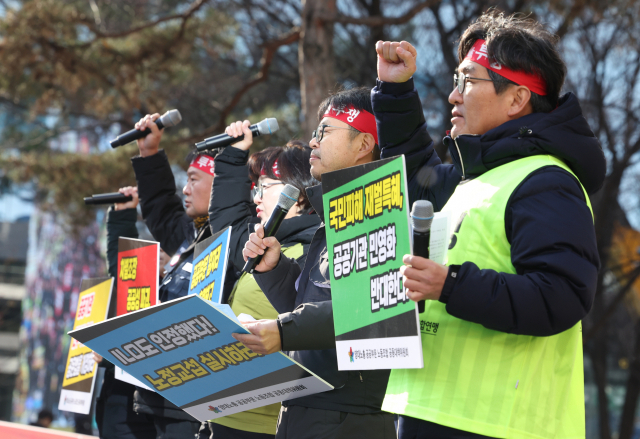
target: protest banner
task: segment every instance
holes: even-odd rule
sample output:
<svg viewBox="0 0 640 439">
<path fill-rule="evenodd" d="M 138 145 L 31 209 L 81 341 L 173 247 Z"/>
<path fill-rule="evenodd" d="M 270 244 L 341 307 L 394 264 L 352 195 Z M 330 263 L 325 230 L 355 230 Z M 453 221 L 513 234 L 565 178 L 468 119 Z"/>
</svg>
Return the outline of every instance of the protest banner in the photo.
<svg viewBox="0 0 640 439">
<path fill-rule="evenodd" d="M 118 260 L 117 299 L 116 313 L 118 316 L 154 305 L 158 303 L 159 287 L 159 242 L 120 237 L 118 241 Z M 130 377 L 116 366 L 116 379 L 137 385 L 135 378 Z"/>
<path fill-rule="evenodd" d="M 229 247 L 229 239 L 231 232 L 231 227 L 229 227 L 196 244 L 194 254 L 193 267 L 189 287 L 189 295 L 196 294 L 204 299 L 219 303 L 221 298 L 227 266 Z"/>
<path fill-rule="evenodd" d="M 401 267 L 403 255 L 411 253 L 408 198 L 405 176 L 404 156 L 363 165 L 323 174 L 322 181 L 328 256 L 329 260 L 336 344 L 339 370 L 362 370 L 424 367 L 416 303 L 410 300 L 402 283 Z"/>
<path fill-rule="evenodd" d="M 154 305 L 158 303 L 159 263 L 159 243 L 151 241 L 120 237 L 118 243 L 118 268 L 117 291 L 117 316 Z"/>
<path fill-rule="evenodd" d="M 194 294 L 114 318 L 97 325 L 69 333 L 108 360 L 147 385 L 198 420 L 203 421 L 290 399 L 334 389 L 329 384 L 280 352 L 265 356 L 255 353 L 233 338 L 231 333 L 249 333 L 239 323 L 228 305 L 215 304 Z"/>
<path fill-rule="evenodd" d="M 70 345 L 59 402 L 59 410 L 67 411 L 84 414 L 89 414 L 91 406 L 97 366 L 94 361 L 92 350 L 80 343 L 76 339 L 72 339 Z M 74 326 L 74 330 L 84 328 L 106 320 L 114 282 L 113 278 L 82 279 L 81 290 L 79 294 Z"/>
<path fill-rule="evenodd" d="M 144 383 L 129 374 L 119 367 L 116 366 L 114 372 L 114 377 L 119 380 L 133 385 L 142 388 L 152 391 L 155 389 L 150 388 Z"/>
</svg>

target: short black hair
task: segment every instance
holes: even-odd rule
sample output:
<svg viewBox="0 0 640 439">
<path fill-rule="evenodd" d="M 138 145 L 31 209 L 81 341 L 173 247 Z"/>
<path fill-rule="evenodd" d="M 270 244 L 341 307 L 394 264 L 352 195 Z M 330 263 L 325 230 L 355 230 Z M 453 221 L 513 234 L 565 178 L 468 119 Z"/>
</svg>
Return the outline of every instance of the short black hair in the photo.
<svg viewBox="0 0 640 439">
<path fill-rule="evenodd" d="M 318 110 L 318 121 L 322 120 L 323 117 L 329 107 L 336 108 L 342 108 L 351 106 L 358 110 L 365 110 L 373 115 L 373 110 L 371 100 L 371 89 L 363 86 L 346 89 L 347 88 L 343 88 L 331 94 L 320 103 Z M 373 160 L 378 160 L 380 156 L 379 146 L 376 144 L 373 151 Z M 361 132 L 350 126 L 350 131 L 351 141 Z"/>
<path fill-rule="evenodd" d="M 305 188 L 320 184 L 310 175 L 310 160 L 311 149 L 306 142 L 299 140 L 291 140 L 283 147 L 269 147 L 251 155 L 248 162 L 249 172 L 249 176 L 253 183 L 257 184 L 258 180 L 263 173 L 267 177 L 296 187 L 300 192 L 300 214 L 305 214 L 311 211 L 312 207 L 306 193 Z M 276 176 L 273 169 L 276 162 L 280 177 Z"/>
<path fill-rule="evenodd" d="M 185 160 L 188 165 L 201 156 L 205 156 L 209 157 L 213 159 L 225 149 L 223 148 L 216 148 L 200 152 L 195 149 L 190 151 L 186 156 Z"/>
<path fill-rule="evenodd" d="M 42 409 L 38 414 L 37 420 L 39 421 L 45 419 L 50 419 L 52 422 L 54 418 L 54 417 L 52 412 L 48 409 Z"/>
<path fill-rule="evenodd" d="M 477 40 L 482 39 L 486 41 L 488 57 L 493 62 L 497 62 L 515 71 L 523 71 L 527 73 L 539 75 L 547 84 L 547 94 L 543 96 L 531 92 L 531 101 L 534 112 L 549 113 L 557 107 L 561 89 L 564 83 L 567 71 L 566 66 L 560 55 L 557 47 L 558 37 L 548 31 L 538 22 L 518 13 L 507 16 L 493 9 L 486 12 L 467 28 L 462 36 L 458 49 L 458 61 L 462 62 Z M 510 85 L 517 84 L 490 70 L 489 75 L 493 82 L 496 93 L 503 93 Z"/>
</svg>

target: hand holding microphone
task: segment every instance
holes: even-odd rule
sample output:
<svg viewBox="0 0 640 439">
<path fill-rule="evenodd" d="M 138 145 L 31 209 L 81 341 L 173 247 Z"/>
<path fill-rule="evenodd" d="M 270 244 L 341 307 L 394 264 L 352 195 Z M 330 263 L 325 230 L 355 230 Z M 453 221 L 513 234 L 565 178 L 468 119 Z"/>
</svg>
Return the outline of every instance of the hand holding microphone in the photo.
<svg viewBox="0 0 640 439">
<path fill-rule="evenodd" d="M 133 208 L 134 210 L 138 206 L 139 202 L 138 187 L 127 186 L 129 187 L 120 188 L 118 192 L 128 198 L 132 198 L 128 201 L 123 203 L 122 202 L 114 204 L 114 210 L 118 211 L 120 210 L 124 210 Z"/>
<path fill-rule="evenodd" d="M 250 260 L 255 261 L 259 256 L 262 259 L 253 267 L 253 271 L 266 272 L 270 271 L 276 267 L 279 261 L 280 257 L 281 246 L 278 240 L 273 236 L 269 236 L 265 237 L 265 230 L 263 224 L 256 224 L 254 233 L 250 234 L 249 239 L 245 244 L 243 251 L 243 256 L 246 262 Z"/>
<path fill-rule="evenodd" d="M 403 260 L 404 266 L 400 269 L 403 276 L 403 286 L 408 289 L 409 298 L 417 302 L 420 313 L 424 312 L 424 300 L 439 300 L 448 271 L 447 267 L 430 260 L 429 255 L 430 227 L 433 220 L 433 206 L 429 201 L 420 200 L 413 203 L 411 218 L 413 233 L 413 255 L 404 255 Z"/>
<path fill-rule="evenodd" d="M 244 132 L 236 137 L 229 134 L 227 130 L 225 133 L 205 139 L 205 140 L 196 144 L 196 148 L 199 152 L 215 148 L 227 146 L 242 141 L 244 138 Z M 254 137 L 267 134 L 271 134 L 279 129 L 278 123 L 275 118 L 268 118 L 258 123 L 248 127 Z"/>
<path fill-rule="evenodd" d="M 85 205 L 101 205 L 130 202 L 133 198 L 131 196 L 127 196 L 119 192 L 112 193 L 95 194 L 89 197 L 84 197 L 84 201 Z"/>
<path fill-rule="evenodd" d="M 269 271 L 275 267 L 279 260 L 280 245 L 274 237 L 283 221 L 291 208 L 298 200 L 300 193 L 299 189 L 291 185 L 287 184 L 280 194 L 277 204 L 267 222 L 263 231 L 261 226 L 256 227 L 256 232 L 250 235 L 249 240 L 245 245 L 243 255 L 246 261 L 243 271 L 249 273 L 253 273 L 256 269 L 260 272 Z M 265 262 L 261 263 L 264 254 Z"/>
<path fill-rule="evenodd" d="M 119 192 L 99 194 L 95 194 L 90 197 L 85 197 L 84 201 L 86 205 L 101 205 L 114 204 L 115 210 L 123 210 L 131 208 L 136 208 L 139 202 L 137 187 L 130 187 L 121 188 Z"/>
<path fill-rule="evenodd" d="M 112 148 L 114 148 L 125 145 L 135 140 L 146 138 L 150 133 L 157 138 L 158 145 L 161 136 L 160 132 L 163 128 L 176 125 L 181 122 L 182 118 L 180 112 L 174 109 L 166 112 L 162 117 L 157 113 L 153 115 L 147 115 L 136 124 L 134 129 L 120 135 L 110 142 Z M 139 140 L 138 145 L 142 152 L 141 142 Z M 157 153 L 157 145 L 156 150 Z"/>
<path fill-rule="evenodd" d="M 225 134 L 231 137 L 235 140 L 239 142 L 230 144 L 233 147 L 245 151 L 249 150 L 253 142 L 253 133 L 251 130 L 249 121 L 245 120 L 244 122 L 239 121 L 235 122 L 228 126 L 225 130 Z"/>
</svg>

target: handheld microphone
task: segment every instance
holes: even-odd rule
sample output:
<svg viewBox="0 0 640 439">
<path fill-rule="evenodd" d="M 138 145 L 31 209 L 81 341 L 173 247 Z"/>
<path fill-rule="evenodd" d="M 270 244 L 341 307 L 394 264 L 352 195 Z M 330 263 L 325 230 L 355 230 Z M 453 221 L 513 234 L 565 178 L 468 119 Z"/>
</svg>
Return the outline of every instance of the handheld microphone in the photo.
<svg viewBox="0 0 640 439">
<path fill-rule="evenodd" d="M 118 136 L 110 142 L 112 148 L 114 148 L 125 145 L 135 140 L 145 137 L 152 131 L 148 128 L 143 131 L 135 129 L 129 131 Z M 179 124 L 182 120 L 181 114 L 177 109 L 167 111 L 167 112 L 155 121 L 156 125 L 161 129 Z"/>
<path fill-rule="evenodd" d="M 434 215 L 433 205 L 430 201 L 424 200 L 419 200 L 414 202 L 412 209 L 410 214 L 413 232 L 413 255 L 429 259 L 429 252 L 430 230 Z M 421 299 L 418 303 L 419 313 L 423 313 L 425 309 L 425 301 Z"/>
<path fill-rule="evenodd" d="M 119 203 L 123 203 L 132 200 L 132 196 L 123 194 L 118 192 L 113 193 L 95 194 L 90 197 L 84 197 L 84 201 L 86 205 L 98 205 Z"/>
<path fill-rule="evenodd" d="M 284 188 L 279 197 L 278 202 L 268 221 L 267 222 L 264 227 L 264 237 L 270 237 L 276 234 L 282 222 L 290 209 L 298 200 L 300 192 L 297 188 L 291 185 L 287 184 Z M 259 255 L 255 258 L 248 258 L 244 267 L 242 271 L 252 274 L 255 268 L 260 262 L 263 255 Z"/>
<path fill-rule="evenodd" d="M 211 149 L 221 147 L 225 147 L 229 145 L 240 141 L 244 139 L 244 134 L 234 138 L 225 133 L 205 139 L 203 142 L 196 143 L 196 149 L 200 152 Z M 267 118 L 262 121 L 249 127 L 254 137 L 267 134 L 271 134 L 279 129 L 278 121 L 274 118 Z"/>
</svg>

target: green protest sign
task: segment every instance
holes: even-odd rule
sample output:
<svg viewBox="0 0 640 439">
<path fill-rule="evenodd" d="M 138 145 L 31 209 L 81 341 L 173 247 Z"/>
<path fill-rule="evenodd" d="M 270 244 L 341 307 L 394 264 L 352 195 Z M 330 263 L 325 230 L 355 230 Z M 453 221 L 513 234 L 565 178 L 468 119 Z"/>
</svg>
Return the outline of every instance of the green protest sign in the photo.
<svg viewBox="0 0 640 439">
<path fill-rule="evenodd" d="M 322 181 L 328 256 L 330 263 L 332 298 L 339 370 L 357 370 L 403 368 L 422 368 L 423 361 L 416 303 L 409 299 L 402 284 L 402 276 L 399 271 L 403 255 L 411 253 L 408 196 L 406 184 L 404 156 L 323 174 Z"/>
</svg>

